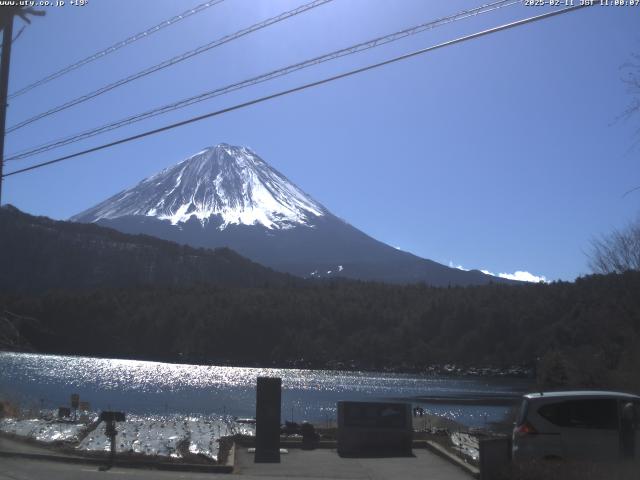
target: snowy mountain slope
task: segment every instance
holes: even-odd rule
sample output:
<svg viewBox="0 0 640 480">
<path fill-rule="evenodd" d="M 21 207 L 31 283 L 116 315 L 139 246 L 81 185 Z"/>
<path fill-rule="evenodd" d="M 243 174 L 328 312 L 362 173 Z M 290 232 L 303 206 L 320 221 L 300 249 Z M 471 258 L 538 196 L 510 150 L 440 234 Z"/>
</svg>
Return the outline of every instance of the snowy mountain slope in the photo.
<svg viewBox="0 0 640 480">
<path fill-rule="evenodd" d="M 335 216 L 248 148 L 221 144 L 206 149 L 75 216 L 71 220 L 82 222 L 94 222 L 128 233 L 142 233 L 183 244 L 206 248 L 229 247 L 252 260 L 275 269 L 304 277 L 341 277 L 402 283 L 424 282 L 433 285 L 474 285 L 503 281 L 477 271 L 461 271 L 396 249 L 374 239 Z"/>
<path fill-rule="evenodd" d="M 213 219 L 219 220 L 219 229 L 223 230 L 230 225 L 261 225 L 269 229 L 287 229 L 299 225 L 309 225 L 313 218 L 324 215 L 326 209 L 294 185 L 283 175 L 271 167 L 248 148 L 222 144 L 206 149 L 114 196 L 94 207 L 71 218 L 72 221 L 94 222 L 105 219 L 113 219 L 126 216 L 146 216 L 169 221 L 173 225 L 197 218 L 203 225 Z"/>
</svg>

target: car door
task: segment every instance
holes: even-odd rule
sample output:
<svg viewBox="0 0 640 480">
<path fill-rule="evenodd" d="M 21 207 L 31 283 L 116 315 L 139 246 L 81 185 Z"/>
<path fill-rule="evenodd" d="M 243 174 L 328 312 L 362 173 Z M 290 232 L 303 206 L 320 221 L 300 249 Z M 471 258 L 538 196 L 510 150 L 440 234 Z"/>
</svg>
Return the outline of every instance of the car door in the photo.
<svg viewBox="0 0 640 480">
<path fill-rule="evenodd" d="M 616 399 L 591 398 L 568 400 L 554 405 L 553 422 L 558 426 L 564 453 L 566 458 L 580 460 L 614 460 L 619 458 L 620 452 L 618 407 Z M 542 408 L 539 413 L 543 416 L 548 413 Z"/>
</svg>

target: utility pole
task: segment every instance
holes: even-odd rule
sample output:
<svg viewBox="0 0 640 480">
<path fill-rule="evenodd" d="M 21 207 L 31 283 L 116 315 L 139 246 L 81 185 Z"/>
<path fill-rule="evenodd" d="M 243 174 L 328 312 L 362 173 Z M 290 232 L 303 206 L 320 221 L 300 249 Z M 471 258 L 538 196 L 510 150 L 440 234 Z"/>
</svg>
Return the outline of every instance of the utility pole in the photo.
<svg viewBox="0 0 640 480">
<path fill-rule="evenodd" d="M 6 122 L 6 115 L 8 91 L 9 73 L 11 49 L 13 30 L 13 22 L 14 16 L 13 12 L 9 12 L 4 19 L 3 32 L 2 53 L 0 62 L 0 207 L 2 204 L 2 187 L 3 179 L 4 157 L 5 132 Z"/>
<path fill-rule="evenodd" d="M 6 6 L 0 8 L 0 27 L 3 31 L 2 52 L 0 63 L 0 207 L 2 204 L 2 191 L 4 160 L 5 129 L 6 125 L 6 112 L 8 104 L 8 91 L 10 60 L 13 30 L 13 26 L 14 16 L 18 16 L 27 23 L 31 23 L 28 15 L 44 16 L 46 12 L 19 6 Z"/>
</svg>

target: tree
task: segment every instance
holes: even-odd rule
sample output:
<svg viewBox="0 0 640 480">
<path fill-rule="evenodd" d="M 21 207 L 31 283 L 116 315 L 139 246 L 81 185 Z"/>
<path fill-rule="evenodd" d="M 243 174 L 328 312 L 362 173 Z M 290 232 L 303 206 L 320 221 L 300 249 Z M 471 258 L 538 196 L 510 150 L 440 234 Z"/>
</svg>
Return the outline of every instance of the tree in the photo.
<svg viewBox="0 0 640 480">
<path fill-rule="evenodd" d="M 589 255 L 589 265 L 593 272 L 602 274 L 613 273 L 621 273 L 631 270 L 640 270 L 640 215 L 635 221 L 631 223 L 625 228 L 621 230 L 615 230 L 608 235 L 592 240 L 591 245 L 591 251 Z"/>
</svg>

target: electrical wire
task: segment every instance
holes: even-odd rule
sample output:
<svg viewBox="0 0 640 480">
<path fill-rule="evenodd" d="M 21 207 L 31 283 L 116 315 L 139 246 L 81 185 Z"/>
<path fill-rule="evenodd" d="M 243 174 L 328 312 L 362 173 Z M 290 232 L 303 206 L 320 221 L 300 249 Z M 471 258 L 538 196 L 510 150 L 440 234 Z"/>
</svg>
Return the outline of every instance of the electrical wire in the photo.
<svg viewBox="0 0 640 480">
<path fill-rule="evenodd" d="M 591 6 L 593 4 L 585 4 L 564 8 L 505 24 L 428 47 L 383 61 L 299 86 L 229 107 L 158 128 L 81 151 L 36 164 L 4 174 L 2 178 L 23 173 L 91 153 L 143 138 L 226 113 L 264 102 L 293 93 L 301 91 L 337 80 L 348 77 L 430 52 L 438 49 L 472 40 L 480 37 L 556 16 Z"/>
<path fill-rule="evenodd" d="M 9 99 L 19 96 L 35 88 L 45 84 L 59 77 L 118 50 L 132 43 L 155 33 L 162 29 L 167 27 L 216 5 L 225 0 L 210 0 L 195 7 L 172 17 L 144 31 L 131 36 L 85 58 L 67 66 L 28 85 L 19 89 L 8 96 Z"/>
<path fill-rule="evenodd" d="M 496 10 L 505 7 L 520 3 L 520 0 L 500 0 L 444 17 L 373 39 L 301 62 L 294 64 L 245 80 L 222 87 L 141 113 L 98 127 L 13 154 L 7 157 L 6 161 L 12 161 L 19 160 L 73 143 L 153 117 L 195 104 L 203 101 L 270 80 L 313 66 L 332 60 L 357 53 L 389 43 L 450 23 Z"/>
<path fill-rule="evenodd" d="M 264 28 L 280 22 L 332 1 L 334 0 L 313 0 L 311 2 L 233 33 L 220 38 L 192 50 L 188 51 L 145 69 L 111 83 L 89 93 L 73 99 L 46 111 L 29 118 L 7 128 L 6 133 L 10 133 L 34 122 L 92 99 L 114 89 L 186 60 L 195 56 Z"/>
</svg>

